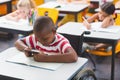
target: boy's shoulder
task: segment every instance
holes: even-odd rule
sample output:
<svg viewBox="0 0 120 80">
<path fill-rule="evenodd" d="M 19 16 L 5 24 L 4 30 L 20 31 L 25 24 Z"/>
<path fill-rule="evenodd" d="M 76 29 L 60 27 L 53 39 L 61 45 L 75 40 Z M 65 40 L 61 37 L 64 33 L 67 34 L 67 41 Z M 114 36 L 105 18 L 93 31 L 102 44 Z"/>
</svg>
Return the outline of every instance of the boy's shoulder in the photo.
<svg viewBox="0 0 120 80">
<path fill-rule="evenodd" d="M 61 34 L 57 33 L 56 33 L 55 37 L 56 36 L 58 40 L 67 40 L 68 42 L 68 39 Z"/>
<path fill-rule="evenodd" d="M 65 38 L 62 34 L 56 33 L 55 36 L 59 38 Z"/>
</svg>

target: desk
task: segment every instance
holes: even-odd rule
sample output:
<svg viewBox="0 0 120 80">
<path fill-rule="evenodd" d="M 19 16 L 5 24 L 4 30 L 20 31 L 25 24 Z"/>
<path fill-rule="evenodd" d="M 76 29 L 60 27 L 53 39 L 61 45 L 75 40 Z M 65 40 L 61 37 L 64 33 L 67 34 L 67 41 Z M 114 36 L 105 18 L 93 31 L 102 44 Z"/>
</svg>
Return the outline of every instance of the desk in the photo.
<svg viewBox="0 0 120 80">
<path fill-rule="evenodd" d="M 114 71 L 115 63 L 114 65 L 115 55 L 115 47 L 117 43 L 117 42 L 120 38 L 120 30 L 119 32 L 115 34 L 115 33 L 100 32 L 95 31 L 97 32 L 91 31 L 91 34 L 89 35 L 84 35 L 84 41 L 87 42 L 98 42 L 107 43 L 112 45 L 112 51 L 111 66 L 111 80 L 114 80 Z M 68 22 L 70 23 L 67 23 L 62 26 L 58 28 L 57 32 L 59 33 L 71 35 L 78 36 L 80 37 L 84 30 L 79 27 L 81 27 L 81 23 L 72 22 Z M 78 48 L 79 50 L 79 43 L 77 44 L 78 46 L 77 50 Z"/>
<path fill-rule="evenodd" d="M 0 31 L 5 32 L 15 33 L 19 34 L 28 35 L 33 32 L 33 27 L 28 25 L 27 21 L 25 20 L 21 20 L 20 22 L 16 22 L 8 20 L 7 20 L 3 17 L 1 17 L 0 20 Z"/>
<path fill-rule="evenodd" d="M 75 22 L 79 21 L 77 20 L 77 15 L 78 15 L 78 13 L 82 12 L 84 10 L 89 6 L 88 4 L 75 4 L 75 3 L 61 4 L 61 3 L 58 3 L 54 1 L 52 2 L 52 1 L 48 2 L 42 5 L 38 6 L 38 9 L 39 7 L 46 7 L 46 8 L 55 8 L 55 7 L 58 7 L 58 8 L 56 8 L 57 9 L 59 10 L 59 13 L 63 13 L 63 14 L 74 14 L 75 15 Z M 59 7 L 58 7 L 59 6 Z"/>
<path fill-rule="evenodd" d="M 6 4 L 7 6 L 7 13 L 11 13 L 12 11 L 12 3 L 11 5 L 12 1 L 10 0 L 0 0 L 0 4 Z"/>
<path fill-rule="evenodd" d="M 27 80 L 71 80 L 75 74 L 79 71 L 80 71 L 83 66 L 87 61 L 87 59 L 85 58 L 78 58 L 78 61 L 74 63 L 66 63 L 64 64 L 56 70 L 55 71 L 47 70 L 39 68 L 32 67 L 18 64 L 10 63 L 5 61 L 6 59 L 15 56 L 13 55 L 17 55 L 18 54 L 13 52 L 14 50 L 18 50 L 14 47 L 13 47 L 11 48 L 10 48 L 0 53 L 0 74 L 3 75 L 17 78 Z M 8 78 L 7 80 L 9 80 Z"/>
</svg>

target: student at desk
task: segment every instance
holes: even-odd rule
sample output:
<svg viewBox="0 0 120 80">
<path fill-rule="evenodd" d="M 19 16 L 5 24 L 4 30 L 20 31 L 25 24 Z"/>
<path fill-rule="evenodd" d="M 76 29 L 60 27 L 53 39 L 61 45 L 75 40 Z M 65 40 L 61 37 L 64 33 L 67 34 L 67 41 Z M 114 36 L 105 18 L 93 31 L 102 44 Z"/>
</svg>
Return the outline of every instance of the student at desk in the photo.
<svg viewBox="0 0 120 80">
<path fill-rule="evenodd" d="M 36 15 L 36 9 L 35 11 L 36 6 L 33 0 L 19 0 L 17 4 L 17 10 L 4 16 L 3 17 L 8 20 L 13 21 L 20 23 L 21 23 L 21 22 L 31 26 L 32 25 L 33 25 Z M 2 34 L 3 35 L 7 37 L 7 35 L 9 39 L 9 36 L 11 36 L 10 39 L 14 36 L 13 35 L 12 33 L 0 32 L 0 38 Z"/>
<path fill-rule="evenodd" d="M 25 55 L 29 57 L 32 56 L 33 56 L 35 61 L 42 62 L 73 62 L 77 61 L 77 54 L 73 48 L 71 46 L 69 42 L 66 38 L 61 35 L 57 33 L 56 32 L 55 26 L 51 18 L 47 17 L 48 16 L 45 16 L 37 18 L 34 24 L 33 30 L 34 34 L 21 39 L 17 40 L 15 43 L 16 48 L 21 51 L 25 51 Z M 39 50 L 39 54 L 34 54 L 32 55 L 28 52 L 32 50 L 31 49 L 35 49 Z"/>
<path fill-rule="evenodd" d="M 32 0 L 19 0 L 17 4 L 17 10 L 13 12 L 6 15 L 5 18 L 9 20 L 15 21 L 19 21 L 21 19 L 27 20 L 25 19 L 33 17 L 33 14 L 35 14 L 35 10 L 36 6 L 34 1 Z"/>
<path fill-rule="evenodd" d="M 101 11 L 100 11 L 92 16 L 86 20 L 84 20 L 83 24 L 85 25 L 87 29 L 91 29 L 91 27 L 90 23 L 96 20 L 103 22 L 102 23 L 101 27 L 104 28 L 106 28 L 114 24 L 114 20 L 112 16 L 115 10 L 115 6 L 111 3 L 109 2 L 105 2 L 107 3 L 102 4 L 100 8 L 101 8 Z M 106 45 L 102 43 L 100 44 L 94 44 L 92 47 L 92 49 L 97 49 L 109 46 L 107 45 Z"/>
</svg>

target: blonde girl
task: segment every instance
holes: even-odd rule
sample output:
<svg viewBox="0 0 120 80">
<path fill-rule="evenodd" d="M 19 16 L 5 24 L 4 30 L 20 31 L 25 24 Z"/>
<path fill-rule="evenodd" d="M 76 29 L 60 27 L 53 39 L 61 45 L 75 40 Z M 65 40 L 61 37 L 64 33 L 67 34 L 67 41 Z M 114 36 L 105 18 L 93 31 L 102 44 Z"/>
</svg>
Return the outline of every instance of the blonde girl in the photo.
<svg viewBox="0 0 120 80">
<path fill-rule="evenodd" d="M 21 19 L 26 19 L 31 16 L 32 11 L 35 11 L 36 6 L 34 1 L 32 0 L 19 0 L 17 4 L 17 10 L 11 13 L 6 15 L 5 18 L 9 20 L 15 21 L 19 21 Z"/>
</svg>

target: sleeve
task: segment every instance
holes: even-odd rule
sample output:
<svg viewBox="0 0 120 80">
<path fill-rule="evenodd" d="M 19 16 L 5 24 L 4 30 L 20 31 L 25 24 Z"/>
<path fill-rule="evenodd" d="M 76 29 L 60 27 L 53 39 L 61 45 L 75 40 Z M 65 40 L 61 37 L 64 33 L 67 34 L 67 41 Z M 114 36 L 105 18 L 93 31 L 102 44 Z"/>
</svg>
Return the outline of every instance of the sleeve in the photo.
<svg viewBox="0 0 120 80">
<path fill-rule="evenodd" d="M 65 51 L 69 48 L 71 48 L 71 46 L 68 40 L 67 39 L 63 39 L 65 40 L 62 40 L 62 42 L 60 46 L 61 51 L 63 54 L 67 52 Z"/>
<path fill-rule="evenodd" d="M 28 46 L 33 48 L 34 49 L 36 45 L 35 46 L 36 43 L 34 35 L 32 35 L 19 39 L 22 41 Z"/>
</svg>

